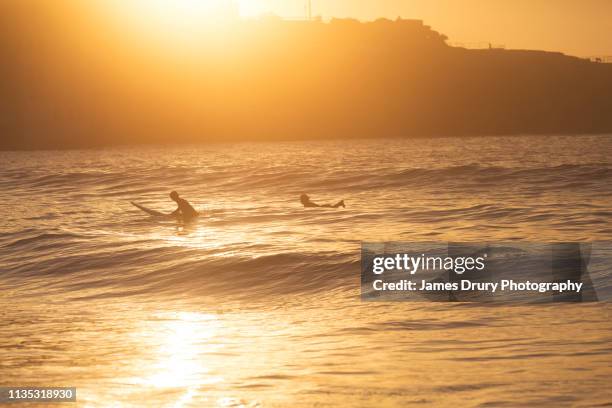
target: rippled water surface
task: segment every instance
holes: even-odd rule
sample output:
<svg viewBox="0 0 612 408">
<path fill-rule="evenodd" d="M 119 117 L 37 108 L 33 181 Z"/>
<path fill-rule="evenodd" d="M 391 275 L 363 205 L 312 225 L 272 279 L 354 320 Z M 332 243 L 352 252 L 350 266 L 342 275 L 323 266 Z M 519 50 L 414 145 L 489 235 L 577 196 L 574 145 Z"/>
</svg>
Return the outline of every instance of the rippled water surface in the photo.
<svg viewBox="0 0 612 408">
<path fill-rule="evenodd" d="M 612 327 L 609 303 L 514 305 L 423 303 L 361 303 L 359 299 L 359 251 L 361 241 L 482 241 L 487 240 L 612 241 L 612 137 L 527 137 L 418 140 L 342 141 L 176 147 L 145 147 L 82 151 L 0 152 L 0 176 L 0 385 L 77 386 L 78 407 L 281 406 L 603 406 L 611 404 Z M 165 213 L 175 209 L 167 194 L 175 189 L 204 214 L 196 222 L 185 225 L 172 220 L 152 218 L 130 205 L 130 199 Z M 346 199 L 346 209 L 302 209 L 298 198 L 303 191 L 320 203 Z"/>
</svg>

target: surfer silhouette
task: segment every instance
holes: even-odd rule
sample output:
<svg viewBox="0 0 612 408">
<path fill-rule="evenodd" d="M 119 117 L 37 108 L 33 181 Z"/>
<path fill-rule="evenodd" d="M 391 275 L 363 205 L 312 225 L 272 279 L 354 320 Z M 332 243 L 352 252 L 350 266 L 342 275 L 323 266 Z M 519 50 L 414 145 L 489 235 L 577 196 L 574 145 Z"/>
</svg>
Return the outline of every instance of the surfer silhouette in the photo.
<svg viewBox="0 0 612 408">
<path fill-rule="evenodd" d="M 198 216 L 199 214 L 191 205 L 188 201 L 180 197 L 176 191 L 172 191 L 170 194 L 170 198 L 177 203 L 178 207 L 171 215 L 177 217 L 181 217 L 184 221 L 188 221 Z"/>
<path fill-rule="evenodd" d="M 170 214 L 150 209 L 133 201 L 129 202 L 137 208 L 150 215 L 154 217 L 165 218 L 173 218 L 187 222 L 192 220 L 198 216 L 199 214 L 191 205 L 188 201 L 184 199 L 179 197 L 179 194 L 175 191 L 170 192 L 170 198 L 178 204 L 178 208 Z"/>
<path fill-rule="evenodd" d="M 309 207 L 314 207 L 335 208 L 341 207 L 345 208 L 345 205 L 344 200 L 341 200 L 335 204 L 317 204 L 313 202 L 307 194 L 302 194 L 301 193 L 300 200 L 304 207 L 308 208 Z"/>
</svg>

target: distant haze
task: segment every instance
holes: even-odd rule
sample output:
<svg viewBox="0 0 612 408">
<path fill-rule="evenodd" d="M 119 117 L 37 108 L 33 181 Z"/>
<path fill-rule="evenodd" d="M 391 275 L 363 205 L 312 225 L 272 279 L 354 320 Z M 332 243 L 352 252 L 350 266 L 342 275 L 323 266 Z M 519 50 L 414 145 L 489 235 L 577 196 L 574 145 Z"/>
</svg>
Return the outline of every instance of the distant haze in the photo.
<svg viewBox="0 0 612 408">
<path fill-rule="evenodd" d="M 312 15 L 323 14 L 324 21 L 300 21 L 288 18 L 305 9 L 302 1 L 273 4 L 272 0 L 65 0 L 57 3 L 44 0 L 8 0 L 0 3 L 0 149 L 84 147 L 134 143 L 287 140 L 322 138 L 457 136 L 475 135 L 612 133 L 609 90 L 612 86 L 612 65 L 550 52 L 517 50 L 521 48 L 565 51 L 570 54 L 594 54 L 597 43 L 587 38 L 591 35 L 603 44 L 612 36 L 596 35 L 610 6 L 605 2 L 590 1 L 588 9 L 567 1 L 508 2 L 503 8 L 501 2 L 449 1 L 312 1 Z M 238 18 L 255 16 L 268 9 L 284 17 Z M 480 42 L 480 49 L 470 49 L 469 42 Z M 453 42 L 466 42 L 467 49 Z M 410 19 L 396 20 L 398 14 Z"/>
<path fill-rule="evenodd" d="M 560 51 L 571 55 L 584 56 L 605 54 L 612 55 L 612 25 L 609 20 L 612 15 L 612 1 L 605 0 L 407 0 L 311 0 L 313 14 L 325 17 L 350 17 L 369 20 L 381 17 L 392 18 L 400 17 L 422 19 L 435 29 L 446 34 L 451 41 L 464 42 L 489 42 L 503 44 L 510 48 L 538 49 L 552 51 Z M 285 16 L 294 16 L 303 12 L 304 0 L 256 0 L 259 10 L 267 10 Z"/>
</svg>

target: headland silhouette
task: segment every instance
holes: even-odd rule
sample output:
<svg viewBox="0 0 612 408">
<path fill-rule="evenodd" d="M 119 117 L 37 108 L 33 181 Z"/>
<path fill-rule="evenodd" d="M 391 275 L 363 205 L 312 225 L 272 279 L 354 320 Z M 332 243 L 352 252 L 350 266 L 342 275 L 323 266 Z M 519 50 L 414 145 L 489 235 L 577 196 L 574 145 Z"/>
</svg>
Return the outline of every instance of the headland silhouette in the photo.
<svg viewBox="0 0 612 408">
<path fill-rule="evenodd" d="M 612 132 L 612 104 L 609 93 L 612 88 L 612 65 L 553 52 L 503 49 L 471 49 L 449 46 L 447 37 L 418 20 L 377 20 L 369 23 L 345 18 L 326 21 L 289 21 L 271 17 L 235 22 L 223 37 L 208 38 L 185 59 L 163 56 L 138 47 L 116 33 L 104 33 L 91 29 L 75 39 L 64 25 L 47 21 L 47 31 L 31 30 L 22 38 L 24 24 L 14 24 L 5 43 L 1 76 L 5 91 L 0 110 L 1 149 L 65 148 L 147 143 L 190 143 L 232 141 L 266 141 L 335 138 L 427 137 L 446 136 L 529 134 L 576 134 Z M 53 15 L 43 17 L 53 22 Z"/>
</svg>

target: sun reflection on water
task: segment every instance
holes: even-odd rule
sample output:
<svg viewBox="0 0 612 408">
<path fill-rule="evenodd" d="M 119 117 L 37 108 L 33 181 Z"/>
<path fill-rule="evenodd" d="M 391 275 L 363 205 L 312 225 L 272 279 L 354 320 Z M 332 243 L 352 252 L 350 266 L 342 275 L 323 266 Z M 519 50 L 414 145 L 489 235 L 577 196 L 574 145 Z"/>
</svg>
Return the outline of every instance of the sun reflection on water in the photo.
<svg viewBox="0 0 612 408">
<path fill-rule="evenodd" d="M 190 403 L 201 387 L 222 382 L 223 378 L 213 373 L 207 363 L 206 354 L 213 352 L 223 347 L 217 337 L 221 323 L 216 315 L 190 312 L 178 312 L 180 313 L 162 314 L 157 317 L 163 323 L 152 333 L 147 333 L 143 336 L 152 336 L 157 345 L 150 351 L 155 361 L 149 368 L 143 371 L 151 374 L 134 382 L 160 390 L 174 388 L 184 389 L 181 395 L 173 406 L 180 407 Z"/>
</svg>

